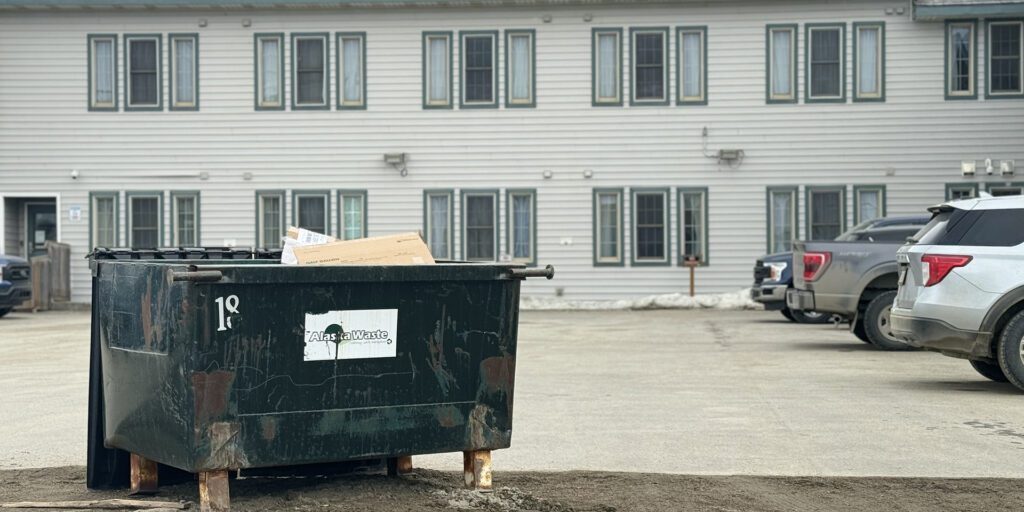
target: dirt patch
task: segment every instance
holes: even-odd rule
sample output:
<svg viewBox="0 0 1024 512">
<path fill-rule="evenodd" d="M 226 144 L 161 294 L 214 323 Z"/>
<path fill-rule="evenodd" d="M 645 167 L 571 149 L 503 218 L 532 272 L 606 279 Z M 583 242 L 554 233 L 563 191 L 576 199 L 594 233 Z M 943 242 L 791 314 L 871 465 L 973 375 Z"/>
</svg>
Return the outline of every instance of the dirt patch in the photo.
<svg viewBox="0 0 1024 512">
<path fill-rule="evenodd" d="M 427 510 L 448 511 L 471 510 L 493 512 L 661 512 L 669 511 L 760 512 L 889 510 L 910 512 L 936 511 L 1014 510 L 1024 501 L 1024 484 L 1021 480 L 997 479 L 843 478 L 793 477 L 709 476 L 588 472 L 534 473 L 496 473 L 494 492 L 484 493 L 462 490 L 460 473 L 418 470 L 399 479 L 373 474 L 330 477 L 238 479 L 231 483 L 233 510 L 240 511 L 352 512 L 363 511 L 411 512 Z M 86 491 L 83 467 L 0 471 L 0 501 L 96 499 L 126 497 L 127 491 Z M 162 487 L 156 499 L 196 501 L 197 487 L 193 483 Z"/>
</svg>

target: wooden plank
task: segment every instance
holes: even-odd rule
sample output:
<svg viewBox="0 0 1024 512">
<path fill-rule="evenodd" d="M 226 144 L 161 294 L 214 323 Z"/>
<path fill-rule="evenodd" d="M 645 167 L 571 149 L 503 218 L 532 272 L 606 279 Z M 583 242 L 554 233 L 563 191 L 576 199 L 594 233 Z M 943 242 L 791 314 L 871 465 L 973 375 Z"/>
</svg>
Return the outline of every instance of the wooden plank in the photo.
<svg viewBox="0 0 1024 512">
<path fill-rule="evenodd" d="M 477 450 L 475 451 L 464 451 L 464 472 L 465 484 L 467 488 L 477 490 L 492 490 L 492 484 L 491 459 L 491 454 L 490 450 Z"/>
<path fill-rule="evenodd" d="M 158 489 L 158 471 L 156 462 L 145 458 L 132 452 L 130 456 L 130 494 L 135 495 L 146 495 L 155 494 Z"/>
<path fill-rule="evenodd" d="M 183 510 L 188 508 L 188 503 L 163 501 L 154 501 L 123 499 L 110 499 L 108 500 L 68 501 L 50 502 L 17 502 L 0 504 L 0 508 L 13 509 L 57 509 L 100 510 L 121 510 L 125 509 L 146 510 L 156 510 L 160 509 L 175 510 Z"/>
<path fill-rule="evenodd" d="M 230 509 L 230 500 L 228 470 L 218 470 L 216 471 L 208 471 L 199 473 L 199 486 L 200 512 L 228 512 Z"/>
</svg>

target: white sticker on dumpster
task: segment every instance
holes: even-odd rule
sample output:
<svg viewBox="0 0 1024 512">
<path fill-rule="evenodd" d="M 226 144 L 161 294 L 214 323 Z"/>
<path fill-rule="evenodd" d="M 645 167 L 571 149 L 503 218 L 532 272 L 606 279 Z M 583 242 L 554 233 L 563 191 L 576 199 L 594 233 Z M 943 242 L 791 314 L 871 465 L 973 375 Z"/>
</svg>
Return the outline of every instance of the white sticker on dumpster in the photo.
<svg viewBox="0 0 1024 512">
<path fill-rule="evenodd" d="M 304 361 L 318 361 L 348 359 L 387 358 L 396 356 L 398 309 L 375 309 L 371 310 L 330 311 L 320 314 L 305 314 L 304 353 Z"/>
</svg>

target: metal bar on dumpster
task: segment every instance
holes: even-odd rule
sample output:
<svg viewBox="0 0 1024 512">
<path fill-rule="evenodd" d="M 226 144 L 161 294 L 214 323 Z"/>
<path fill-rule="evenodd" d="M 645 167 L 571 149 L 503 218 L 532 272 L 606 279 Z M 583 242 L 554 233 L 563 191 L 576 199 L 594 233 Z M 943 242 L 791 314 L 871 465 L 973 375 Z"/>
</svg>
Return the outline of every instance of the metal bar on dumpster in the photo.
<svg viewBox="0 0 1024 512">
<path fill-rule="evenodd" d="M 190 270 L 182 272 L 172 272 L 172 281 L 208 282 L 219 282 L 223 277 L 222 272 L 217 270 Z"/>
<path fill-rule="evenodd" d="M 548 265 L 542 269 L 538 268 L 526 269 L 512 269 L 511 272 L 512 277 L 523 278 L 523 279 L 533 277 L 543 277 L 549 280 L 554 277 L 554 268 L 552 265 Z"/>
</svg>

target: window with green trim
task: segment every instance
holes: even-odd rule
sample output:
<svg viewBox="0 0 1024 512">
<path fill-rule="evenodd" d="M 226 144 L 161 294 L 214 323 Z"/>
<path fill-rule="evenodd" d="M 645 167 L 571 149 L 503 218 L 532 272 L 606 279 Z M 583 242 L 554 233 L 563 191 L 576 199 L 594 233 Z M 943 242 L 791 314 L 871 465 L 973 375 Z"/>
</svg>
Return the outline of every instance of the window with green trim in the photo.
<svg viewBox="0 0 1024 512">
<path fill-rule="evenodd" d="M 702 263 L 706 263 L 708 254 L 707 231 L 708 219 L 707 191 L 703 189 L 679 189 L 680 224 L 680 264 L 691 258 Z"/>
<path fill-rule="evenodd" d="M 987 66 L 988 74 L 986 82 L 988 86 L 987 92 L 989 97 L 1015 97 L 1024 96 L 1024 80 L 1022 80 L 1022 71 L 1024 71 L 1024 21 L 1015 20 L 1011 21 L 988 21 L 987 26 L 987 51 L 988 61 Z"/>
<path fill-rule="evenodd" d="M 946 23 L 946 46 L 945 50 L 946 58 L 946 94 L 947 98 L 955 99 L 960 98 L 967 99 L 976 98 L 975 86 L 976 80 L 976 21 L 951 21 Z"/>
<path fill-rule="evenodd" d="M 799 230 L 797 213 L 798 209 L 798 203 L 797 187 L 769 187 L 767 192 L 768 200 L 768 253 L 775 253 L 792 251 L 792 241 L 799 237 Z"/>
<path fill-rule="evenodd" d="M 594 105 L 606 105 L 617 106 L 622 105 L 622 28 L 594 28 L 592 34 L 592 101 Z"/>
<path fill-rule="evenodd" d="M 669 98 L 668 91 L 668 30 L 661 28 L 632 28 L 630 32 L 631 38 L 632 85 L 631 90 L 631 104 L 639 105 L 648 104 L 662 105 L 667 103 Z"/>
<path fill-rule="evenodd" d="M 292 66 L 293 70 L 292 87 L 293 109 L 328 109 L 329 71 L 328 55 L 329 51 L 328 35 L 324 33 L 292 34 Z"/>
<path fill-rule="evenodd" d="M 338 95 L 338 109 L 345 109 L 366 108 L 366 79 L 365 75 L 366 65 L 365 59 L 366 53 L 366 35 L 362 32 L 357 33 L 339 33 L 337 43 Z"/>
<path fill-rule="evenodd" d="M 706 104 L 707 64 L 705 60 L 707 53 L 707 31 L 705 27 L 680 27 L 677 33 L 677 50 L 678 92 L 677 103 L 682 104 Z"/>
<path fill-rule="evenodd" d="M 366 209 L 367 196 L 365 191 L 348 191 L 344 190 L 339 192 L 339 209 L 340 207 L 339 237 L 343 240 L 351 240 L 367 237 L 366 228 L 367 224 Z"/>
<path fill-rule="evenodd" d="M 257 246 L 263 248 L 277 248 L 281 246 L 284 229 L 284 194 L 280 192 L 257 192 L 256 202 L 257 230 Z"/>
<path fill-rule="evenodd" d="M 862 222 L 884 217 L 886 214 L 886 194 L 884 185 L 878 186 L 854 186 L 854 200 L 855 224 L 859 224 Z"/>
<path fill-rule="evenodd" d="M 198 34 L 169 34 L 170 52 L 170 109 L 175 110 L 199 110 L 199 85 Z"/>
<path fill-rule="evenodd" d="M 797 24 L 789 25 L 768 25 L 766 29 L 767 33 L 767 103 L 794 103 L 798 100 L 796 91 L 797 85 Z"/>
<path fill-rule="evenodd" d="M 426 240 L 432 255 L 436 259 L 454 259 L 452 228 L 453 224 L 453 190 L 443 190 L 433 191 L 429 190 L 424 192 L 424 225 Z"/>
<path fill-rule="evenodd" d="M 842 102 L 845 98 L 845 25 L 827 24 L 806 24 L 806 75 L 805 80 L 806 102 Z"/>
<path fill-rule="evenodd" d="M 461 107 L 497 107 L 496 97 L 497 85 L 497 32 L 493 31 L 486 32 L 461 32 Z"/>
<path fill-rule="evenodd" d="M 978 192 L 979 186 L 975 183 L 958 183 L 954 184 L 946 184 L 946 201 L 974 198 L 978 196 Z"/>
<path fill-rule="evenodd" d="M 594 189 L 594 241 L 595 265 L 621 265 L 623 261 L 623 193 L 621 189 Z"/>
<path fill-rule="evenodd" d="M 328 234 L 329 228 L 330 197 L 329 192 L 311 192 L 299 191 L 293 193 L 293 224 L 297 227 L 323 234 Z"/>
<path fill-rule="evenodd" d="M 654 263 L 667 264 L 669 260 L 669 233 L 668 224 L 669 196 L 667 190 L 648 191 L 644 190 L 634 190 L 632 197 L 633 235 L 633 254 L 635 263 Z"/>
<path fill-rule="evenodd" d="M 172 246 L 181 247 L 195 247 L 200 245 L 199 232 L 200 204 L 198 192 L 171 192 L 171 198 Z"/>
<path fill-rule="evenodd" d="M 508 249 L 512 261 L 521 263 L 532 264 L 536 263 L 536 249 L 535 245 L 536 235 L 536 192 L 532 190 L 508 190 L 506 203 L 508 210 L 506 216 L 507 223 Z"/>
<path fill-rule="evenodd" d="M 986 192 L 995 197 L 1004 196 L 1011 196 L 1022 195 L 1024 192 L 1024 186 L 1020 183 L 988 183 L 986 186 Z"/>
<path fill-rule="evenodd" d="M 98 247 L 110 248 L 118 246 L 118 200 L 119 194 L 115 192 L 93 192 L 90 198 L 90 228 L 91 248 Z"/>
<path fill-rule="evenodd" d="M 807 207 L 808 221 L 807 228 L 809 240 L 833 240 L 843 232 L 845 221 L 845 188 L 825 188 L 807 187 Z"/>
<path fill-rule="evenodd" d="M 284 92 L 284 35 L 279 33 L 274 34 L 258 34 L 254 35 L 255 43 L 255 48 L 256 110 L 284 110 L 283 96 Z"/>
<path fill-rule="evenodd" d="M 506 38 L 505 48 L 506 54 L 506 107 L 535 107 L 535 30 L 506 30 L 505 34 Z"/>
<path fill-rule="evenodd" d="M 870 23 L 853 23 L 854 37 L 854 101 L 882 101 L 884 97 L 885 69 L 885 22 L 872 22 Z"/>
<path fill-rule="evenodd" d="M 463 255 L 467 261 L 496 261 L 498 251 L 498 199 L 497 192 L 489 191 L 463 191 L 463 200 L 462 218 L 463 228 L 462 233 L 464 250 Z"/>
<path fill-rule="evenodd" d="M 162 193 L 127 193 L 128 203 L 128 245 L 133 248 L 156 248 L 162 245 L 161 235 L 163 218 L 162 201 Z"/>
<path fill-rule="evenodd" d="M 125 35 L 125 50 L 126 110 L 162 110 L 161 63 L 161 35 L 157 34 L 149 35 Z"/>
<path fill-rule="evenodd" d="M 89 109 L 95 111 L 117 111 L 117 68 L 116 64 L 117 36 L 113 34 L 90 34 L 87 38 L 88 46 L 89 88 Z"/>
<path fill-rule="evenodd" d="M 452 32 L 423 32 L 423 102 L 424 108 L 452 108 Z"/>
</svg>

